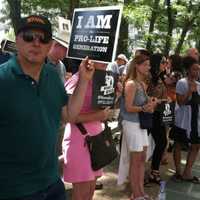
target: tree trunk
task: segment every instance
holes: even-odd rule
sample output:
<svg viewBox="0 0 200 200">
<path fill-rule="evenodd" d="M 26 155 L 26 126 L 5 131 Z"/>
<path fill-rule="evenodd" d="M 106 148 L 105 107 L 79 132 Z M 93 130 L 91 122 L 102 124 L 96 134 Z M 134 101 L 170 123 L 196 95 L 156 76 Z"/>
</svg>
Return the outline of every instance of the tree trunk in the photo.
<svg viewBox="0 0 200 200">
<path fill-rule="evenodd" d="M 122 53 L 127 55 L 128 53 L 128 24 L 127 20 L 123 17 L 122 17 L 120 29 L 118 44 L 117 53 L 118 54 Z"/>
<path fill-rule="evenodd" d="M 191 28 L 193 23 L 194 23 L 195 18 L 194 16 L 191 20 L 187 21 L 186 22 L 182 30 L 182 31 L 179 41 L 175 50 L 175 54 L 180 54 L 181 49 L 185 39 L 187 33 Z"/>
<path fill-rule="evenodd" d="M 8 3 L 10 8 L 10 15 L 9 13 L 11 20 L 14 30 L 15 34 L 16 34 L 17 28 L 18 28 L 21 17 L 21 0 L 7 0 Z"/>
<path fill-rule="evenodd" d="M 80 0 L 69 0 L 69 8 L 68 19 L 70 19 L 72 21 L 74 9 L 79 7 L 80 2 L 78 1 Z"/>
<path fill-rule="evenodd" d="M 118 44 L 117 51 L 117 55 L 121 53 L 126 54 L 127 57 L 128 53 L 128 40 L 129 24 L 125 17 L 124 18 L 122 14 L 122 17 L 121 21 L 120 30 Z M 132 2 L 132 0 L 124 0 L 124 6 L 125 6 Z"/>
<path fill-rule="evenodd" d="M 186 22 L 182 30 L 181 36 L 177 46 L 175 50 L 175 53 L 178 54 L 179 54 L 183 44 L 185 37 L 187 33 L 192 27 L 194 23 L 194 22 L 197 18 L 196 16 L 200 11 L 200 4 L 199 4 L 197 9 L 195 9 L 195 11 L 192 16 L 194 16 L 189 20 L 190 19 L 186 20 Z M 191 0 L 188 8 L 188 13 L 191 13 L 193 9 L 193 7 L 191 3 L 193 2 Z"/>
<path fill-rule="evenodd" d="M 153 4 L 153 8 L 151 18 L 150 20 L 149 33 L 150 36 L 148 38 L 146 48 L 147 50 L 151 51 L 151 41 L 152 43 L 151 34 L 152 34 L 154 30 L 154 26 L 156 21 L 158 9 L 159 4 L 160 0 L 155 0 Z"/>
<path fill-rule="evenodd" d="M 171 49 L 172 38 L 172 34 L 174 26 L 175 18 L 177 16 L 173 16 L 173 12 L 171 8 L 171 0 L 166 0 L 167 6 L 168 23 L 168 32 L 166 37 L 166 41 L 164 51 L 164 55 L 168 56 L 169 55 L 170 47 Z"/>
</svg>

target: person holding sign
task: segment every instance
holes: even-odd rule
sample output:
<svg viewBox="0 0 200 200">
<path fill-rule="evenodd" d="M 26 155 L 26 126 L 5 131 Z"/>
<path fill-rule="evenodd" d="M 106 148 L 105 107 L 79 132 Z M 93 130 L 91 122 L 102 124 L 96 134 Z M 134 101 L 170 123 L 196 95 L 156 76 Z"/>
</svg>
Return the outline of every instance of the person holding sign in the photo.
<svg viewBox="0 0 200 200">
<path fill-rule="evenodd" d="M 153 113 L 156 103 L 156 98 L 149 98 L 146 93 L 146 88 L 147 86 L 145 80 L 149 73 L 150 65 L 149 57 L 142 55 L 137 56 L 131 61 L 127 75 L 124 85 L 124 90 L 121 101 L 120 114 L 122 118 L 123 136 L 122 141 L 122 145 L 118 176 L 118 184 L 123 184 L 127 180 L 128 176 L 130 180 L 132 193 L 131 200 L 150 199 L 144 192 L 144 168 L 146 157 L 146 153 L 148 145 L 148 139 L 147 130 L 140 127 L 139 118 L 139 112 L 144 112 Z"/>
<path fill-rule="evenodd" d="M 64 185 L 59 176 L 58 169 L 58 160 L 56 150 L 56 145 L 58 129 L 60 124 L 61 116 L 64 121 L 73 121 L 80 111 L 89 80 L 93 77 L 94 68 L 88 59 L 84 59 L 80 66 L 80 78 L 73 95 L 69 99 L 66 94 L 65 89 L 55 69 L 48 65 L 45 61 L 52 42 L 52 30 L 50 21 L 45 16 L 32 15 L 21 19 L 17 31 L 16 38 L 17 56 L 13 56 L 9 61 L 0 66 L 0 90 L 2 94 L 0 100 L 0 131 L 1 135 L 0 146 L 0 200 L 9 200 L 66 200 Z"/>
<path fill-rule="evenodd" d="M 89 135 L 96 135 L 102 132 L 102 126 L 101 121 L 105 121 L 109 116 L 111 112 L 109 108 L 101 109 L 94 109 L 92 106 L 92 81 L 90 81 L 80 114 L 76 118 L 74 123 L 68 123 L 65 128 L 65 132 L 62 146 L 63 148 L 64 162 L 63 171 L 64 177 L 64 181 L 69 182 L 73 184 L 72 195 L 72 200 L 92 200 L 93 195 L 95 188 L 96 183 L 96 179 L 102 175 L 102 169 L 94 171 L 91 166 L 90 156 L 87 145 L 85 143 L 85 138 L 80 131 L 76 125 L 76 123 L 82 123 Z M 80 78 L 80 74 L 76 72 L 66 83 L 66 90 L 69 95 L 73 94 L 78 82 Z M 95 69 L 106 69 L 106 64 L 95 62 L 94 65 Z"/>
</svg>

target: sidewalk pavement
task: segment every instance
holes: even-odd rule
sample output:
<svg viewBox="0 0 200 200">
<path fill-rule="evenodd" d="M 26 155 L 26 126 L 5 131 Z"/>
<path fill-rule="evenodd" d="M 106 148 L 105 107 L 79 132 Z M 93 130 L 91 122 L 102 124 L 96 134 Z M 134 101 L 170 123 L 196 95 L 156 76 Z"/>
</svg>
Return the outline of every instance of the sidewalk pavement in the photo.
<svg viewBox="0 0 200 200">
<path fill-rule="evenodd" d="M 161 177 L 167 182 L 166 189 L 166 200 L 200 200 L 200 184 L 194 184 L 190 182 L 180 181 L 182 182 L 176 183 L 170 179 L 174 172 L 173 160 L 172 157 L 172 153 L 168 153 L 169 163 L 166 165 L 162 165 L 160 171 L 161 169 Z M 129 200 L 130 194 L 130 190 L 128 185 L 120 186 L 117 185 L 117 174 L 119 162 L 119 159 L 117 159 L 104 169 L 104 176 L 97 180 L 103 183 L 103 190 L 96 190 L 94 196 L 93 200 Z M 155 184 L 151 184 L 147 186 L 149 187 L 145 187 L 145 192 L 155 199 L 157 197 L 159 190 L 159 186 Z M 193 168 L 193 175 L 200 177 L 200 156 L 196 162 Z M 67 200 L 71 200 L 71 184 L 65 184 L 67 193 Z M 183 168 L 186 161 L 186 154 L 187 153 L 183 152 L 183 158 L 182 160 Z M 145 169 L 150 169 L 150 162 L 148 162 Z M 113 128 L 117 124 L 109 124 Z"/>
</svg>

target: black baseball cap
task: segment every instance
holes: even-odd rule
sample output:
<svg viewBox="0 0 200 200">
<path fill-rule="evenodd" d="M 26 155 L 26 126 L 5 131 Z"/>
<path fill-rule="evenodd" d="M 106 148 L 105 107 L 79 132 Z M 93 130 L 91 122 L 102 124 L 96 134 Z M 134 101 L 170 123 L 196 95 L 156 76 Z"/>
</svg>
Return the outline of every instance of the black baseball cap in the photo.
<svg viewBox="0 0 200 200">
<path fill-rule="evenodd" d="M 22 31 L 30 29 L 38 29 L 44 31 L 47 36 L 51 38 L 52 36 L 52 29 L 51 24 L 47 17 L 39 15 L 30 15 L 30 16 L 22 18 L 21 19 L 17 30 L 17 34 L 21 32 Z"/>
</svg>

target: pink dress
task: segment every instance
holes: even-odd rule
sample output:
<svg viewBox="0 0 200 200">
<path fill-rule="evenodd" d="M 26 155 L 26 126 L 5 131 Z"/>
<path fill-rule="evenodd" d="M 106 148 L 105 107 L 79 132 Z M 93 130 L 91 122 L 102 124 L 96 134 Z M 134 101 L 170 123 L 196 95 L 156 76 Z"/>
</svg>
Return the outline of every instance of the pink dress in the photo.
<svg viewBox="0 0 200 200">
<path fill-rule="evenodd" d="M 76 125 L 72 123 L 67 123 L 65 129 L 65 131 L 62 145 L 64 157 L 64 181 L 66 182 L 73 183 L 89 181 L 94 180 L 98 175 L 98 177 L 102 175 L 102 170 L 94 171 L 92 170 L 89 152 L 87 147 L 84 143 L 84 137 L 80 132 Z M 85 97 L 82 109 L 81 108 L 81 113 L 86 113 L 92 111 L 91 103 L 92 91 L 92 81 L 90 81 Z M 102 125 L 100 121 L 91 121 L 93 122 L 84 123 L 84 126 L 89 133 L 89 135 L 95 135 L 99 134 L 102 130 Z M 72 76 L 72 77 L 66 84 L 66 90 L 68 94 L 72 94 L 74 89 L 75 89 L 78 78 L 78 74 L 76 74 Z"/>
</svg>

